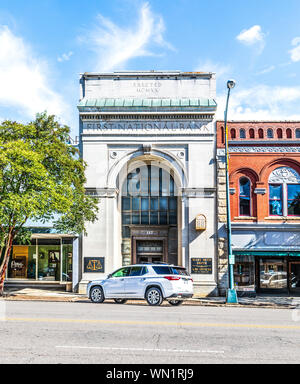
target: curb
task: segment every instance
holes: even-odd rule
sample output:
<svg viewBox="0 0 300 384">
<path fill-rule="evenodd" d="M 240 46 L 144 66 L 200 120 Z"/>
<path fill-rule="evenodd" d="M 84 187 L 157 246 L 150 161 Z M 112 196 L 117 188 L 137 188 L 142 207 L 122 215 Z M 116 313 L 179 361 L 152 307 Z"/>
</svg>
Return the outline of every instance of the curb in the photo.
<svg viewBox="0 0 300 384">
<path fill-rule="evenodd" d="M 199 299 L 189 299 L 185 301 L 184 305 L 191 305 L 207 307 L 215 307 L 238 308 L 255 308 L 278 309 L 294 309 L 297 307 L 295 305 L 287 304 L 277 304 L 265 302 L 265 303 L 258 302 L 248 303 L 226 304 L 225 300 L 221 302 L 208 301 Z M 18 295 L 14 295 L 6 294 L 3 296 L 5 301 L 25 301 L 48 302 L 58 302 L 79 303 L 81 302 L 90 303 L 90 300 L 84 296 L 72 297 L 66 297 L 38 296 Z M 127 304 L 145 304 L 145 302 L 140 300 L 129 300 Z"/>
</svg>

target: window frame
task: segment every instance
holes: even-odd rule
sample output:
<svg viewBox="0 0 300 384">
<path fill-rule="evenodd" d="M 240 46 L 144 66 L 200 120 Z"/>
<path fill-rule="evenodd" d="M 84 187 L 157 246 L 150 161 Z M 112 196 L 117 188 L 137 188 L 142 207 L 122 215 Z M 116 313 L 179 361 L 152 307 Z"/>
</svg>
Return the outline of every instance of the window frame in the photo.
<svg viewBox="0 0 300 384">
<path fill-rule="evenodd" d="M 239 217 L 252 217 L 252 185 L 251 180 L 249 177 L 245 176 L 241 176 L 239 179 L 239 185 L 238 183 L 239 189 L 239 201 L 238 199 L 239 205 Z M 241 179 L 247 179 L 249 182 L 249 215 L 241 214 L 241 196 L 242 198 L 241 191 Z M 245 196 L 247 195 L 242 195 Z"/>
</svg>

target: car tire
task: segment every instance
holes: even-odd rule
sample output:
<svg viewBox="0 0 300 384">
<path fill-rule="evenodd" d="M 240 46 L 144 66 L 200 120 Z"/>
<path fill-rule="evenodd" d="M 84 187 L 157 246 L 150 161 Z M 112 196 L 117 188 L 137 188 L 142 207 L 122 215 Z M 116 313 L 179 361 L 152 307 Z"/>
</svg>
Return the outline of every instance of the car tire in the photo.
<svg viewBox="0 0 300 384">
<path fill-rule="evenodd" d="M 151 306 L 159 306 L 161 305 L 163 301 L 163 297 L 162 293 L 160 289 L 155 287 L 153 287 L 148 289 L 145 296 L 147 303 Z"/>
<path fill-rule="evenodd" d="M 183 304 L 183 300 L 169 300 L 169 304 L 171 304 L 173 306 L 179 306 Z"/>
<path fill-rule="evenodd" d="M 120 304 L 124 304 L 128 301 L 125 299 L 114 299 L 115 303 Z"/>
<path fill-rule="evenodd" d="M 105 299 L 104 293 L 102 287 L 98 286 L 96 286 L 92 288 L 90 294 L 90 298 L 93 303 L 103 303 Z"/>
</svg>

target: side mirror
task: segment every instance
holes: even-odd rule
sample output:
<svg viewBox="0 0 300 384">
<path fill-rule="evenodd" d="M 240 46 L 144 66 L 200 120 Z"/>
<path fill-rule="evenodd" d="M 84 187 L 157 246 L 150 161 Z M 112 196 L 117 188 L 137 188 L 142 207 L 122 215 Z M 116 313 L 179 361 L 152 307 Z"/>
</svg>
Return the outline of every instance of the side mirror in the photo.
<svg viewBox="0 0 300 384">
<path fill-rule="evenodd" d="M 107 279 L 110 279 L 112 276 L 112 274 L 109 274 L 107 277 Z"/>
</svg>

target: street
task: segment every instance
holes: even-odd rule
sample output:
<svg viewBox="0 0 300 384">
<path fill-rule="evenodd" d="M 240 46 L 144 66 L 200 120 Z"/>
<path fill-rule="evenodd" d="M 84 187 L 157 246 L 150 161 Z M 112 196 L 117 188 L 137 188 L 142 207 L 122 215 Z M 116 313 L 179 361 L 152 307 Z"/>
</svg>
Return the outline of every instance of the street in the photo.
<svg viewBox="0 0 300 384">
<path fill-rule="evenodd" d="M 152 307 L 141 304 L 132 304 L 120 305 L 108 302 L 100 305 L 84 302 L 72 303 L 5 301 L 5 316 L 0 323 L 0 336 L 1 342 L 0 363 L 96 363 L 129 364 L 146 363 L 157 364 L 161 363 L 170 364 L 233 363 L 300 363 L 300 316 L 291 310 L 248 308 L 205 307 L 192 305 Z"/>
</svg>

